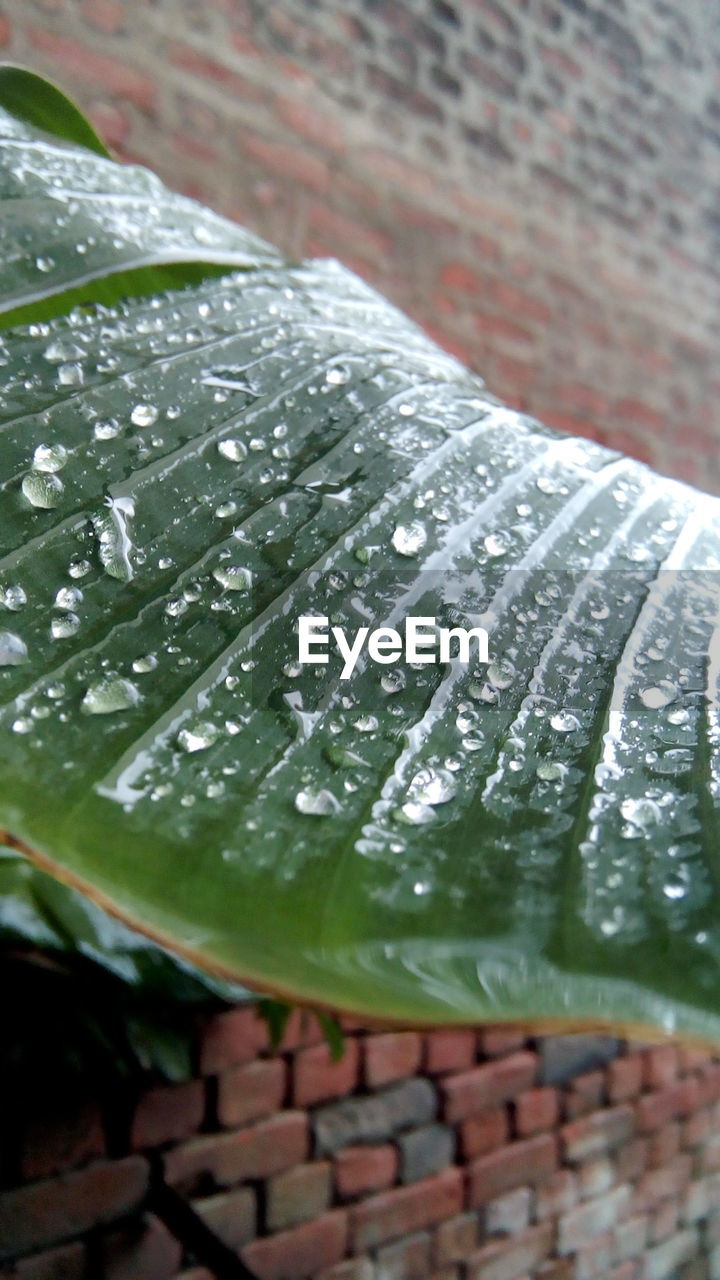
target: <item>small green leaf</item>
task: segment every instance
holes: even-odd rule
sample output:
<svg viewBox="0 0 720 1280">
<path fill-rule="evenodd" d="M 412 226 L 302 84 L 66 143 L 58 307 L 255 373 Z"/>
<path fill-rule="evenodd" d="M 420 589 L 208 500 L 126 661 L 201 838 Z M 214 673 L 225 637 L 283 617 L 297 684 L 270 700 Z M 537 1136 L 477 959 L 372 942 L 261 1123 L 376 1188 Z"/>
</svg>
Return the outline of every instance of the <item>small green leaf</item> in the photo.
<svg viewBox="0 0 720 1280">
<path fill-rule="evenodd" d="M 22 68 L 0 67 L 0 258 L 4 264 L 0 284 L 0 310 L 3 326 L 40 322 L 79 306 L 115 304 L 124 297 L 139 296 L 212 278 L 229 268 L 247 268 L 280 261 L 280 255 L 262 240 L 189 199 L 169 192 L 156 177 L 141 167 L 115 165 L 83 117 L 52 84 Z"/>
<path fill-rule="evenodd" d="M 0 101 L 5 109 L 18 119 L 49 135 L 68 142 L 74 143 L 109 159 L 110 153 L 87 118 L 56 84 L 32 71 L 20 66 L 9 64 L 0 64 Z"/>
</svg>

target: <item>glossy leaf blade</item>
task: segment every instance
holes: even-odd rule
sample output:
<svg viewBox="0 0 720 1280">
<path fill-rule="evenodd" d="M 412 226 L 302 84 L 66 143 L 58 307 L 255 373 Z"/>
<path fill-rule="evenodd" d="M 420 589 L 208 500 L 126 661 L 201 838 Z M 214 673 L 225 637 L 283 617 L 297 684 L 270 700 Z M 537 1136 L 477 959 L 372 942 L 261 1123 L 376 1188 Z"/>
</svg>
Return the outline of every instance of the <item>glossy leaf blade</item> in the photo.
<svg viewBox="0 0 720 1280">
<path fill-rule="evenodd" d="M 5 324 L 44 319 L 68 309 L 68 300 L 111 304 L 128 295 L 147 294 L 216 274 L 218 267 L 246 268 L 280 261 L 280 255 L 264 241 L 188 198 L 169 192 L 153 174 L 138 166 L 119 166 L 103 154 L 79 143 L 81 131 L 58 104 L 65 97 L 42 79 L 13 68 L 0 68 L 0 259 L 0 308 Z M 48 125 L 54 117 L 58 137 L 37 128 L 38 116 Z M 11 113 L 24 105 L 25 119 Z M 23 309 L 34 307 L 31 316 Z"/>
<path fill-rule="evenodd" d="M 316 265 L 260 269 L 103 314 L 7 335 L 0 505 L 7 664 L 1 674 L 0 820 L 41 864 L 206 968 L 294 998 L 396 1021 L 450 1023 L 482 1019 L 657 1028 L 720 1040 L 717 832 L 717 635 L 720 504 L 587 442 L 559 436 L 492 400 L 481 384 L 347 271 Z M 295 623 L 300 614 L 323 614 L 352 630 L 363 622 L 398 624 L 408 613 L 487 621 L 493 665 L 403 667 L 404 683 L 366 660 L 344 681 L 338 663 L 298 670 Z M 63 345 L 72 344 L 73 378 L 61 374 Z M 32 505 L 49 474 L 51 507 Z"/>
</svg>

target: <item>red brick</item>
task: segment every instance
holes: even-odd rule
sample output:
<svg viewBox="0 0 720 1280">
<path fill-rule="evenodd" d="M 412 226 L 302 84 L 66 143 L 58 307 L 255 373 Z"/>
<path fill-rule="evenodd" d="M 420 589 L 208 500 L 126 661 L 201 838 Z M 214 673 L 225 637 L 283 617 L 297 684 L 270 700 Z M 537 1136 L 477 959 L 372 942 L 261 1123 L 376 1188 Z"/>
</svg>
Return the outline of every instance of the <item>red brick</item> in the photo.
<svg viewBox="0 0 720 1280">
<path fill-rule="evenodd" d="M 644 1095 L 638 1101 L 636 1109 L 639 1128 L 641 1132 L 651 1132 L 679 1116 L 687 1115 L 697 1105 L 699 1088 L 696 1080 L 689 1078 L 667 1088 Z"/>
<path fill-rule="evenodd" d="M 269 1231 L 279 1231 L 320 1215 L 329 1207 L 332 1189 L 332 1167 L 330 1162 L 315 1162 L 295 1166 L 269 1179 L 266 1185 L 266 1220 Z"/>
<path fill-rule="evenodd" d="M 712 1054 L 710 1050 L 697 1048 L 690 1046 L 679 1046 L 678 1049 L 680 1068 L 682 1073 L 693 1071 L 706 1066 L 712 1063 Z"/>
<path fill-rule="evenodd" d="M 634 1136 L 635 1126 L 635 1115 L 631 1106 L 623 1105 L 594 1113 L 565 1125 L 561 1131 L 561 1135 L 566 1157 L 572 1163 L 603 1154 L 628 1141 Z"/>
<path fill-rule="evenodd" d="M 132 67 L 122 60 L 96 53 L 78 41 L 40 28 L 30 28 L 28 32 L 31 45 L 63 67 L 64 77 L 68 82 L 74 80 L 99 86 L 107 93 L 132 102 L 143 111 L 153 113 L 157 98 L 157 82 L 155 78 Z"/>
<path fill-rule="evenodd" d="M 114 34 L 121 30 L 124 24 L 125 9 L 120 0 L 85 0 L 82 6 L 83 17 L 87 19 L 92 25 L 106 34 Z"/>
<path fill-rule="evenodd" d="M 521 1136 L 527 1136 L 553 1128 L 557 1122 L 559 1113 L 559 1099 L 557 1091 L 552 1087 L 535 1088 L 519 1095 L 515 1102 L 515 1120 L 517 1132 Z"/>
<path fill-rule="evenodd" d="M 437 1227 L 434 1236 L 434 1262 L 437 1269 L 456 1262 L 462 1262 L 476 1246 L 478 1241 L 478 1217 L 476 1213 L 464 1213 L 443 1222 Z"/>
<path fill-rule="evenodd" d="M 83 1170 L 61 1175 L 55 1179 L 36 1182 L 24 1187 L 0 1193 L 0 1237 L 7 1252 L 21 1254 L 30 1252 L 81 1234 L 96 1226 L 111 1222 L 136 1208 L 146 1193 L 148 1178 L 147 1163 L 139 1157 L 133 1156 L 112 1163 L 106 1162 L 90 1164 Z"/>
<path fill-rule="evenodd" d="M 0 1275 L 3 1279 L 14 1280 L 85 1280 L 87 1263 L 85 1245 L 79 1242 L 75 1242 L 17 1261 L 11 1271 L 1 1271 Z"/>
<path fill-rule="evenodd" d="M 267 92 L 249 79 L 216 60 L 202 55 L 194 48 L 180 42 L 173 42 L 166 54 L 171 65 L 177 67 L 187 74 L 197 76 L 208 83 L 211 88 L 221 88 L 223 92 L 244 102 L 261 102 L 269 97 Z M 182 80 L 186 82 L 185 75 Z"/>
<path fill-rule="evenodd" d="M 260 1179 L 268 1177 L 305 1160 L 308 1150 L 308 1120 L 306 1112 L 286 1111 L 244 1129 L 224 1134 L 202 1136 L 170 1150 L 164 1158 L 167 1179 L 172 1184 L 192 1183 L 205 1173 L 211 1175 L 220 1186 L 227 1186 L 245 1179 Z"/>
<path fill-rule="evenodd" d="M 325 193 L 330 185 L 330 168 L 324 159 L 294 145 L 273 141 L 247 130 L 242 134 L 241 145 L 247 156 L 258 163 L 262 168 L 280 176 L 287 183 Z"/>
<path fill-rule="evenodd" d="M 687 1080 L 686 1085 L 690 1088 L 692 1098 L 694 1089 L 694 1100 L 690 1102 L 688 1110 L 695 1106 L 707 1105 L 720 1100 L 720 1063 L 714 1062 L 702 1067 L 696 1080 Z"/>
<path fill-rule="evenodd" d="M 509 1137 L 509 1121 L 506 1108 L 500 1107 L 482 1112 L 465 1120 L 460 1127 L 461 1150 L 465 1159 L 472 1159 L 486 1154 L 504 1145 Z"/>
<path fill-rule="evenodd" d="M 415 1075 L 419 1068 L 422 1054 L 422 1044 L 420 1036 L 412 1031 L 371 1036 L 364 1041 L 364 1072 L 366 1084 L 372 1089 L 395 1081 Z"/>
<path fill-rule="evenodd" d="M 680 1140 L 681 1132 L 679 1123 L 671 1122 L 650 1135 L 648 1142 L 648 1163 L 651 1168 L 661 1166 L 674 1158 L 680 1149 Z"/>
<path fill-rule="evenodd" d="M 672 1200 L 665 1200 L 650 1214 L 648 1238 L 651 1243 L 656 1244 L 672 1235 L 678 1228 L 679 1211 L 677 1203 Z"/>
<path fill-rule="evenodd" d="M 643 1066 L 644 1082 L 648 1088 L 663 1088 L 671 1085 L 676 1081 L 678 1073 L 678 1056 L 677 1049 L 672 1045 L 663 1045 L 649 1048 L 643 1056 Z"/>
<path fill-rule="evenodd" d="M 381 1193 L 355 1206 L 351 1211 L 352 1251 L 374 1248 L 386 1241 L 429 1227 L 459 1214 L 463 1206 L 463 1184 L 461 1171 L 455 1167 L 424 1181 Z"/>
<path fill-rule="evenodd" d="M 396 1148 L 389 1144 L 375 1146 L 362 1146 L 348 1147 L 338 1153 L 335 1160 L 336 1180 L 338 1193 L 342 1199 L 350 1199 L 387 1188 L 396 1181 L 398 1169 L 398 1153 Z"/>
<path fill-rule="evenodd" d="M 216 1015 L 205 1028 L 202 1040 L 200 1056 L 200 1073 L 205 1076 L 226 1071 L 231 1067 L 251 1061 L 262 1051 L 269 1047 L 268 1025 L 256 1014 L 253 1006 L 233 1010 Z"/>
<path fill-rule="evenodd" d="M 59 1115 L 45 1116 L 41 1114 L 30 1118 L 23 1135 L 20 1172 L 23 1181 L 30 1181 L 76 1167 L 90 1160 L 102 1157 L 105 1152 L 105 1142 L 99 1107 L 91 1102 L 77 1107 L 68 1107 L 66 1112 Z"/>
<path fill-rule="evenodd" d="M 227 1128 L 238 1127 L 271 1114 L 281 1106 L 285 1095 L 286 1083 L 286 1064 L 280 1057 L 271 1060 L 253 1062 L 240 1066 L 220 1075 L 218 1082 L 218 1116 L 220 1124 Z"/>
<path fill-rule="evenodd" d="M 715 1133 L 709 1139 L 700 1153 L 699 1161 L 701 1172 L 714 1172 L 720 1169 L 720 1134 Z"/>
<path fill-rule="evenodd" d="M 638 1138 L 622 1144 L 613 1152 L 619 1181 L 635 1181 L 648 1166 L 648 1140 L 644 1138 Z"/>
<path fill-rule="evenodd" d="M 577 1176 L 568 1169 L 560 1169 L 549 1178 L 539 1183 L 536 1189 L 536 1217 L 541 1221 L 550 1217 L 556 1217 L 575 1207 L 579 1197 L 579 1190 Z"/>
<path fill-rule="evenodd" d="M 425 1070 L 431 1074 L 440 1074 L 451 1071 L 461 1071 L 472 1066 L 475 1059 L 475 1051 L 476 1037 L 474 1031 L 445 1029 L 428 1033 L 425 1037 Z"/>
<path fill-rule="evenodd" d="M 553 1259 L 546 1263 L 542 1264 L 536 1274 L 536 1280 L 576 1280 L 576 1272 L 573 1260 L 567 1258 L 565 1259 Z M 522 1280 L 529 1280 L 523 1276 Z"/>
<path fill-rule="evenodd" d="M 639 1054 L 631 1054 L 611 1061 L 608 1065 L 607 1073 L 608 1097 L 611 1103 L 620 1103 L 636 1097 L 641 1093 L 643 1074 L 643 1060 Z"/>
<path fill-rule="evenodd" d="M 301 1280 L 337 1263 L 342 1259 L 346 1251 L 348 1228 L 347 1214 L 345 1210 L 335 1210 L 300 1226 L 267 1238 L 255 1240 L 242 1251 L 243 1262 L 262 1280 Z"/>
<path fill-rule="evenodd" d="M 438 280 L 441 287 L 455 291 L 469 294 L 475 297 L 481 296 L 484 284 L 483 279 L 467 264 L 460 261 L 454 261 L 446 264 L 440 271 Z"/>
<path fill-rule="evenodd" d="M 439 1086 L 445 1100 L 445 1117 L 449 1123 L 454 1123 L 488 1108 L 510 1100 L 531 1086 L 535 1078 L 537 1059 L 535 1054 L 528 1052 L 519 1052 L 477 1068 L 441 1079 Z"/>
<path fill-rule="evenodd" d="M 548 1223 L 533 1227 L 521 1235 L 509 1240 L 489 1243 L 470 1255 L 466 1262 L 467 1280 L 519 1280 L 526 1273 L 533 1271 L 547 1256 L 551 1249 L 553 1232 L 552 1224 Z"/>
<path fill-rule="evenodd" d="M 615 1241 L 615 1257 L 617 1261 L 634 1258 L 641 1257 L 646 1245 L 648 1224 L 647 1216 L 642 1215 L 629 1218 L 617 1226 L 614 1233 Z"/>
<path fill-rule="evenodd" d="M 616 1226 L 628 1212 L 631 1199 L 631 1191 L 628 1185 L 616 1188 L 605 1195 L 583 1203 L 562 1216 L 558 1224 L 559 1229 L 557 1249 L 560 1254 L 572 1253 L 584 1244 L 588 1238 L 606 1231 Z"/>
<path fill-rule="evenodd" d="M 366 1256 L 347 1259 L 323 1270 L 316 1276 L 315 1280 L 374 1280 L 375 1270 L 370 1258 Z"/>
<path fill-rule="evenodd" d="M 378 1250 L 376 1265 L 377 1275 L 386 1280 L 420 1280 L 430 1274 L 431 1266 L 430 1237 L 428 1232 L 420 1232 L 405 1237 Z"/>
<path fill-rule="evenodd" d="M 228 1248 L 238 1249 L 255 1238 L 257 1225 L 256 1192 L 249 1186 L 193 1201 L 192 1208 Z"/>
<path fill-rule="evenodd" d="M 603 1105 L 605 1100 L 605 1077 L 603 1071 L 597 1070 L 576 1077 L 569 1082 L 565 1096 L 564 1110 L 568 1119 L 575 1119 L 589 1114 L 597 1108 Z"/>
<path fill-rule="evenodd" d="M 480 1052 L 485 1057 L 505 1057 L 511 1053 L 519 1052 L 525 1045 L 525 1038 L 522 1032 L 518 1032 L 510 1027 L 485 1027 L 478 1035 L 478 1044 Z"/>
<path fill-rule="evenodd" d="M 509 1235 L 516 1237 L 529 1226 L 532 1214 L 534 1194 L 530 1187 L 518 1187 L 488 1202 L 484 1207 L 483 1213 L 485 1230 L 489 1235 Z"/>
<path fill-rule="evenodd" d="M 692 1113 L 681 1126 L 681 1147 L 686 1148 L 693 1148 L 705 1142 L 713 1131 L 716 1123 L 712 1108 L 706 1107 Z"/>
<path fill-rule="evenodd" d="M 555 1135 L 542 1135 L 512 1144 L 471 1163 L 468 1169 L 469 1189 L 469 1203 L 471 1207 L 479 1206 L 513 1188 L 528 1184 L 535 1185 L 551 1175 L 557 1167 L 558 1161 L 557 1139 Z"/>
<path fill-rule="evenodd" d="M 385 232 L 367 225 L 365 221 L 355 220 L 344 214 L 327 208 L 325 204 L 315 203 L 309 211 L 309 228 L 314 235 L 330 242 L 334 246 L 344 248 L 360 255 L 370 262 L 375 263 L 391 253 L 393 247 L 391 239 Z"/>
<path fill-rule="evenodd" d="M 614 1164 L 605 1157 L 601 1157 L 586 1162 L 578 1167 L 578 1183 L 582 1199 L 586 1199 L 603 1193 L 611 1188 L 616 1180 L 616 1172 Z"/>
<path fill-rule="evenodd" d="M 529 329 L 518 324 L 514 321 L 497 313 L 487 314 L 474 314 L 473 321 L 476 328 L 480 333 L 488 333 L 495 339 L 507 339 L 511 344 L 531 345 L 536 342 L 537 336 Z"/>
<path fill-rule="evenodd" d="M 635 1189 L 635 1205 L 639 1212 L 655 1209 L 664 1199 L 671 1198 L 678 1199 L 688 1186 L 692 1172 L 692 1158 L 688 1155 L 680 1155 L 666 1166 L 649 1171 L 642 1176 Z"/>
<path fill-rule="evenodd" d="M 345 1096 L 354 1090 L 358 1082 L 359 1062 L 359 1044 L 356 1038 L 347 1038 L 342 1058 L 337 1061 L 333 1061 L 329 1047 L 324 1043 L 300 1050 L 296 1055 L 293 1066 L 293 1099 L 296 1106 L 308 1106 Z"/>
<path fill-rule="evenodd" d="M 275 108 L 278 117 L 303 139 L 318 147 L 323 151 L 342 152 L 345 146 L 344 131 L 339 119 L 328 111 L 321 111 L 296 97 L 277 95 L 275 102 Z"/>
<path fill-rule="evenodd" d="M 143 1095 L 135 1110 L 132 1121 L 130 1142 L 133 1150 L 155 1147 L 171 1142 L 181 1141 L 199 1130 L 203 1122 L 205 1106 L 205 1095 L 202 1081 L 196 1080 L 177 1085 L 152 1089 Z"/>
<path fill-rule="evenodd" d="M 151 1216 L 132 1222 L 103 1241 L 104 1264 L 102 1273 L 104 1280 L 135 1280 L 139 1277 L 151 1277 L 155 1280 L 170 1280 L 176 1274 L 182 1260 L 182 1246 L 156 1217 Z"/>
<path fill-rule="evenodd" d="M 580 1280 L 608 1280 L 612 1265 L 614 1249 L 613 1233 L 607 1232 L 597 1236 L 588 1243 L 579 1247 L 575 1254 L 576 1277 Z"/>
<path fill-rule="evenodd" d="M 519 316 L 549 327 L 553 322 L 552 310 L 547 303 L 525 293 L 506 280 L 497 280 L 493 285 L 491 292 L 503 309 L 514 316 Z"/>
</svg>

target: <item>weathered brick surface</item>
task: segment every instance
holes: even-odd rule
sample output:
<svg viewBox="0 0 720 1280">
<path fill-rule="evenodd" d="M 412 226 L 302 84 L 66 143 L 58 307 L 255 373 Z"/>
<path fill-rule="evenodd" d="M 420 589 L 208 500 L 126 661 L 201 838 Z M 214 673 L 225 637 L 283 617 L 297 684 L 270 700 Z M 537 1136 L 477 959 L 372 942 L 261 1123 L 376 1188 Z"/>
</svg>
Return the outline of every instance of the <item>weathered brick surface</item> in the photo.
<svg viewBox="0 0 720 1280">
<path fill-rule="evenodd" d="M 439 1082 L 444 1101 L 444 1114 L 448 1123 L 455 1123 L 471 1115 L 514 1098 L 533 1083 L 538 1059 L 531 1052 L 519 1052 L 466 1072 L 448 1076 Z"/>
<path fill-rule="evenodd" d="M 553 1232 L 550 1224 L 544 1224 L 530 1229 L 511 1240 L 494 1242 L 486 1244 L 469 1257 L 467 1264 L 467 1280 L 518 1280 L 535 1269 L 549 1254 Z"/>
<path fill-rule="evenodd" d="M 263 1280 L 301 1280 L 341 1261 L 346 1249 L 348 1224 L 345 1211 L 335 1210 L 300 1226 L 251 1243 L 242 1252 L 244 1262 Z"/>
<path fill-rule="evenodd" d="M 351 1021 L 347 1097 L 299 1106 L 291 1083 L 316 1062 L 321 1077 L 334 1068 L 325 1052 L 318 1053 L 316 1021 L 294 1015 L 281 1053 L 271 1055 L 261 1032 L 243 1009 L 240 1020 L 226 1014 L 211 1035 L 216 1061 L 225 1063 L 216 1080 L 141 1089 L 125 1140 L 160 1148 L 167 1175 L 219 1238 L 246 1258 L 261 1280 L 571 1280 L 707 1280 L 720 1272 L 720 1073 L 708 1055 L 648 1050 L 638 1043 L 620 1047 L 618 1057 L 554 1085 L 534 1083 L 543 1040 L 530 1053 L 514 1033 L 494 1029 L 483 1036 L 364 1032 Z M 86 1162 L 94 1145 L 110 1151 L 123 1141 L 117 1121 L 106 1139 L 98 1112 L 74 1143 L 59 1119 L 49 1130 L 47 1164 L 39 1163 L 37 1134 L 13 1167 L 20 1177 L 41 1168 L 64 1172 L 0 1190 L 0 1280 L 88 1280 L 99 1272 L 113 1280 L 208 1280 L 209 1273 L 183 1259 L 169 1230 L 146 1212 L 147 1164 L 139 1154 Z M 428 1073 L 371 1088 L 361 1065 L 379 1052 L 378 1062 L 415 1070 L 418 1060 Z M 593 1107 L 567 1120 L 571 1097 Z M 252 1060 L 228 1062 L 248 1052 L 248 1036 L 258 1039 Z M 328 1087 L 307 1083 L 309 1100 Z M 209 1043 L 207 1026 L 199 1028 L 200 1045 Z M 20 1124 L 16 1131 L 31 1135 L 32 1125 Z"/>
<path fill-rule="evenodd" d="M 378 1276 L 386 1280 L 420 1280 L 431 1273 L 431 1240 L 429 1232 L 424 1231 L 407 1235 L 403 1239 L 384 1246 L 377 1251 L 376 1267 Z"/>
<path fill-rule="evenodd" d="M 178 1085 L 152 1089 L 143 1094 L 134 1112 L 131 1130 L 131 1146 L 136 1150 L 155 1147 L 187 1138 L 200 1129 L 205 1112 L 205 1094 L 202 1081 L 196 1080 Z"/>
<path fill-rule="evenodd" d="M 365 1079 L 368 1086 L 374 1088 L 414 1075 L 420 1067 L 422 1052 L 422 1044 L 420 1036 L 412 1031 L 394 1034 L 385 1034 L 367 1037 L 364 1047 L 364 1063 Z"/>
<path fill-rule="evenodd" d="M 308 1152 L 308 1119 L 306 1113 L 299 1111 L 281 1112 L 267 1120 L 232 1133 L 199 1137 L 173 1149 L 165 1157 L 166 1177 L 170 1183 L 191 1184 L 203 1175 L 211 1176 L 219 1186 L 229 1186 L 243 1179 L 258 1179 L 268 1177 L 303 1160 Z"/>
<path fill-rule="evenodd" d="M 223 1127 L 234 1128 L 269 1115 L 279 1108 L 284 1098 L 286 1087 L 286 1065 L 282 1059 L 277 1058 L 266 1061 L 256 1061 L 232 1069 L 219 1076 L 217 1102 L 219 1122 Z"/>
<path fill-rule="evenodd" d="M 18 1261 L 14 1269 L 0 1275 L 17 1277 L 17 1280 L 85 1280 L 87 1259 L 87 1253 L 84 1243 L 73 1242 Z"/>
<path fill-rule="evenodd" d="M 23 1131 L 20 1169 L 23 1179 L 28 1181 L 48 1176 L 101 1157 L 105 1154 L 105 1141 L 99 1107 L 92 1101 L 79 1105 L 68 1105 L 64 1113 L 48 1115 L 42 1111 L 30 1117 Z"/>
<path fill-rule="evenodd" d="M 341 1199 L 350 1199 L 386 1188 L 393 1184 L 397 1177 L 399 1161 L 397 1148 L 389 1143 L 384 1145 L 347 1147 L 336 1154 L 335 1171 L 337 1189 Z"/>
<path fill-rule="evenodd" d="M 254 1189 L 250 1187 L 243 1187 L 236 1190 L 218 1194 L 193 1201 L 192 1206 L 207 1225 L 230 1248 L 238 1249 L 255 1237 L 257 1225 L 257 1197 Z"/>
<path fill-rule="evenodd" d="M 431 1075 L 444 1073 L 450 1071 L 461 1071 L 470 1067 L 475 1060 L 476 1040 L 475 1033 L 469 1030 L 456 1030 L 449 1029 L 429 1033 L 425 1039 L 426 1048 L 425 1069 Z"/>
<path fill-rule="evenodd" d="M 318 1216 L 329 1207 L 332 1193 L 332 1165 L 328 1162 L 315 1162 L 296 1166 L 269 1179 L 267 1184 L 266 1201 L 266 1220 L 270 1231 L 280 1230 Z"/>
<path fill-rule="evenodd" d="M 429 1227 L 458 1214 L 463 1206 L 463 1189 L 461 1172 L 457 1169 L 449 1169 L 433 1178 L 412 1185 L 381 1193 L 355 1206 L 351 1211 L 351 1227 L 353 1248 L 361 1252 L 385 1242 Z"/>
<path fill-rule="evenodd" d="M 29 1252 L 84 1233 L 97 1224 L 110 1222 L 135 1209 L 141 1203 L 147 1189 L 148 1171 L 145 1161 L 139 1157 L 129 1157 L 120 1161 L 91 1164 L 82 1170 L 0 1193 L 0 1259 Z"/>
<path fill-rule="evenodd" d="M 475 1248 L 478 1240 L 478 1217 L 476 1213 L 465 1213 L 440 1223 L 435 1232 L 434 1263 L 438 1270 L 450 1264 L 464 1260 Z"/>
<path fill-rule="evenodd" d="M 320 1044 L 300 1051 L 295 1058 L 293 1076 L 293 1095 L 295 1106 L 308 1106 L 345 1096 L 353 1091 L 358 1082 L 359 1048 L 357 1039 L 348 1037 L 345 1052 L 339 1061 L 333 1061 L 328 1044 Z"/>
<path fill-rule="evenodd" d="M 509 1137 L 509 1119 L 507 1108 L 497 1107 L 467 1118 L 459 1127 L 462 1153 L 466 1160 L 484 1155 L 504 1145 Z"/>
<path fill-rule="evenodd" d="M 437 1124 L 432 1124 L 401 1134 L 398 1138 L 398 1146 L 400 1154 L 400 1176 L 403 1183 L 415 1182 L 441 1171 L 452 1163 L 455 1150 L 455 1135 L 452 1128 Z"/>
<path fill-rule="evenodd" d="M 469 1203 L 474 1206 L 483 1204 L 507 1191 L 524 1184 L 534 1185 L 543 1181 L 555 1171 L 558 1161 L 558 1147 L 556 1138 L 551 1135 L 540 1135 L 534 1138 L 512 1144 L 471 1163 L 468 1168 L 469 1188 Z"/>
<path fill-rule="evenodd" d="M 635 1115 L 631 1107 L 619 1106 L 594 1113 L 581 1119 L 573 1121 L 562 1129 L 562 1139 L 566 1158 L 571 1162 L 580 1161 L 610 1151 L 631 1139 L 635 1131 Z"/>
<path fill-rule="evenodd" d="M 143 1220 L 133 1222 L 108 1236 L 104 1242 L 102 1263 L 104 1280 L 135 1280 L 139 1277 L 151 1277 L 155 1280 L 170 1280 L 176 1273 L 182 1259 L 182 1246 L 157 1218 L 150 1216 Z"/>
<path fill-rule="evenodd" d="M 556 1089 L 547 1087 L 530 1090 L 521 1094 L 515 1099 L 515 1119 L 517 1131 L 520 1136 L 530 1136 L 535 1133 L 554 1128 L 559 1116 L 559 1097 Z"/>
<path fill-rule="evenodd" d="M 434 1088 L 427 1079 L 415 1078 L 390 1086 L 375 1095 L 354 1098 L 319 1109 L 314 1115 L 314 1130 L 319 1153 L 333 1153 L 345 1146 L 363 1142 L 381 1142 L 405 1128 L 433 1120 L 437 1109 L 437 1098 Z"/>
<path fill-rule="evenodd" d="M 627 1213 L 631 1202 L 631 1189 L 627 1186 L 621 1186 L 606 1194 L 578 1206 L 562 1216 L 559 1221 L 558 1244 L 558 1253 L 565 1254 L 574 1252 L 591 1237 L 616 1226 Z"/>
</svg>

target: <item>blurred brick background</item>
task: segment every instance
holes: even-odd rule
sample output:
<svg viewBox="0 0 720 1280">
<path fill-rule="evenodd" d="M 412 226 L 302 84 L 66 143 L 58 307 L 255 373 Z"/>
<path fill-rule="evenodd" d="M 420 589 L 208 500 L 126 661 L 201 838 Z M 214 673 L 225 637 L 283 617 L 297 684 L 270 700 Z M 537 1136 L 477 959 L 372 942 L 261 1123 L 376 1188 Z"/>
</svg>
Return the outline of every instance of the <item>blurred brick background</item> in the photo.
<svg viewBox="0 0 720 1280">
<path fill-rule="evenodd" d="M 0 0 L 1 53 L 53 75 L 81 100 L 119 155 L 149 164 L 171 183 L 251 226 L 293 254 L 337 255 L 416 317 L 438 340 L 480 371 L 493 391 L 544 420 L 647 459 L 662 470 L 720 491 L 720 372 L 717 359 L 720 264 L 720 18 L 709 0 L 238 0 Z"/>
</svg>

